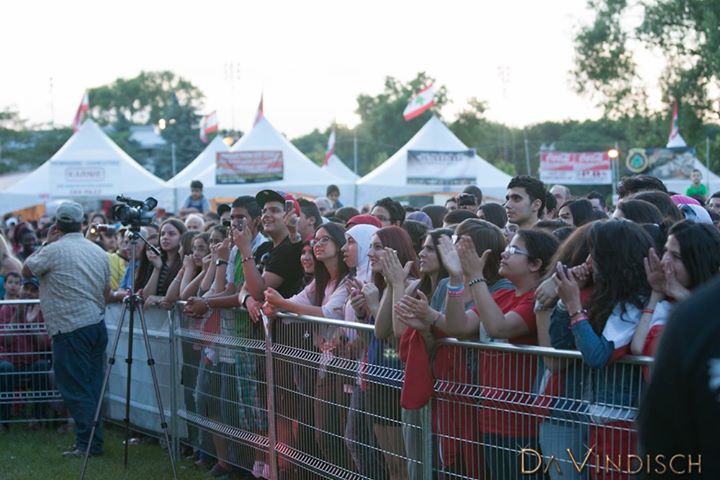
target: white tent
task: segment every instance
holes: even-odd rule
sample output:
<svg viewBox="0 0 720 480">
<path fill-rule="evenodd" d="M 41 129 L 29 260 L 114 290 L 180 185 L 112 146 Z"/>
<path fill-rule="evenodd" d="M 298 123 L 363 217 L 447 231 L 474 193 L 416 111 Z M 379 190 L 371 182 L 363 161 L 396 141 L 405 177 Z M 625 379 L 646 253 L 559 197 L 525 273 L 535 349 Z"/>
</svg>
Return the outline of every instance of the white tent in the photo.
<svg viewBox="0 0 720 480">
<path fill-rule="evenodd" d="M 216 181 L 216 164 L 212 164 L 195 177 L 203 183 L 205 196 L 209 198 L 220 197 L 230 198 L 242 195 L 254 195 L 260 190 L 267 188 L 289 192 L 300 195 L 317 196 L 325 195 L 327 186 L 331 184 L 337 184 L 342 191 L 352 191 L 352 183 L 322 169 L 308 158 L 273 127 L 264 116 L 260 121 L 231 148 L 230 152 L 282 152 L 282 166 L 283 180 L 255 183 L 219 184 Z"/>
<path fill-rule="evenodd" d="M 369 203 L 386 196 L 401 196 L 440 193 L 458 193 L 467 185 L 457 184 L 452 185 L 434 184 L 408 184 L 408 150 L 431 152 L 467 152 L 468 148 L 437 117 L 433 116 L 408 142 L 380 166 L 357 181 L 358 206 Z M 476 184 L 489 197 L 504 198 L 507 185 L 511 177 L 475 154 L 469 160 L 468 170 L 475 179 L 467 184 Z M 438 171 L 438 176 L 443 172 Z"/>
<path fill-rule="evenodd" d="M 172 193 L 166 182 L 153 175 L 123 151 L 91 120 L 87 120 L 77 132 L 46 162 L 30 174 L 12 185 L 0 195 L 0 204 L 5 205 L 4 199 L 17 195 L 19 200 L 15 202 L 12 209 L 19 209 L 60 198 L 100 198 L 113 199 L 120 194 L 140 199 L 150 196 L 157 198 L 160 205 L 166 208 L 171 205 Z"/>
<path fill-rule="evenodd" d="M 172 179 L 168 180 L 168 184 L 175 189 L 176 195 L 176 203 L 175 208 L 177 212 L 180 208 L 179 204 L 183 202 L 185 198 L 190 192 L 190 182 L 200 175 L 209 167 L 215 165 L 217 152 L 229 151 L 221 135 L 217 135 L 195 159 L 176 175 Z"/>
<path fill-rule="evenodd" d="M 333 174 L 348 181 L 353 182 L 357 181 L 360 177 L 354 172 L 344 164 L 340 158 L 333 154 L 329 159 L 327 165 L 322 166 L 322 169 L 332 173 Z"/>
</svg>

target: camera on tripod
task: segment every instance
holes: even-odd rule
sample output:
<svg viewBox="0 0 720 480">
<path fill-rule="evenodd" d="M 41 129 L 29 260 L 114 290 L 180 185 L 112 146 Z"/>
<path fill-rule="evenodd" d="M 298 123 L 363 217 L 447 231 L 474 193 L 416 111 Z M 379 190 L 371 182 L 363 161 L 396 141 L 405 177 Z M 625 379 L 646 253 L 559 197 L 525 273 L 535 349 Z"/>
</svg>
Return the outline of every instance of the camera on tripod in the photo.
<svg viewBox="0 0 720 480">
<path fill-rule="evenodd" d="M 144 201 L 136 200 L 120 195 L 115 198 L 120 203 L 113 205 L 110 212 L 113 219 L 132 229 L 138 229 L 142 226 L 152 225 L 153 215 L 152 210 L 157 206 L 158 202 L 155 198 L 149 197 Z"/>
<path fill-rule="evenodd" d="M 90 235 L 95 236 L 99 235 L 101 233 L 107 233 L 110 235 L 115 235 L 115 229 L 113 225 L 105 224 L 92 224 L 89 229 Z"/>
</svg>

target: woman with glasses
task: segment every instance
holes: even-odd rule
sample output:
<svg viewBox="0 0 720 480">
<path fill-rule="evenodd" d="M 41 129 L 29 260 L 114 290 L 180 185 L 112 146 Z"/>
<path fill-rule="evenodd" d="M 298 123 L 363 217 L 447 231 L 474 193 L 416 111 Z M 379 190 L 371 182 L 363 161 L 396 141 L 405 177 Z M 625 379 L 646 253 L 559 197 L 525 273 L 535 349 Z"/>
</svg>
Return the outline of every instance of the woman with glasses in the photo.
<svg viewBox="0 0 720 480">
<path fill-rule="evenodd" d="M 274 309 L 287 311 L 303 315 L 336 319 L 344 319 L 345 305 L 349 294 L 346 285 L 349 270 L 343 259 L 342 248 L 345 243 L 345 229 L 336 223 L 325 223 L 318 228 L 310 244 L 315 258 L 313 281 L 295 296 L 285 299 L 276 291 L 270 287 L 265 290 L 265 299 L 267 304 Z M 314 420 L 315 430 L 315 440 L 320 448 L 323 458 L 329 462 L 349 469 L 350 460 L 343 440 L 346 421 L 346 406 L 350 396 L 343 393 L 344 378 L 330 369 L 332 363 L 343 343 L 347 343 L 347 337 L 343 329 L 316 323 L 311 329 L 314 344 L 320 351 L 320 365 L 315 384 Z"/>
<path fill-rule="evenodd" d="M 464 336 L 478 335 L 481 323 L 491 341 L 505 341 L 516 344 L 537 345 L 536 318 L 533 310 L 535 289 L 550 266 L 550 260 L 559 245 L 557 239 L 546 232 L 520 229 L 502 254 L 498 273 L 513 284 L 515 290 L 503 289 L 491 293 L 488 278 L 484 275 L 486 265 L 491 256 L 491 250 L 485 250 L 480 256 L 469 236 L 461 236 L 456 247 L 447 236 L 440 240 L 440 254 L 449 275 L 448 295 L 446 313 L 433 320 L 433 325 L 451 335 Z M 481 403 L 484 410 L 479 417 L 486 468 L 492 478 L 535 478 L 521 473 L 518 455 L 518 444 L 528 448 L 537 448 L 537 424 L 534 419 L 521 413 L 519 405 L 530 402 L 538 368 L 537 357 L 515 353 L 483 350 L 480 355 L 479 385 L 483 388 Z M 474 305 L 472 309 L 466 310 L 462 295 L 469 289 Z"/>
</svg>

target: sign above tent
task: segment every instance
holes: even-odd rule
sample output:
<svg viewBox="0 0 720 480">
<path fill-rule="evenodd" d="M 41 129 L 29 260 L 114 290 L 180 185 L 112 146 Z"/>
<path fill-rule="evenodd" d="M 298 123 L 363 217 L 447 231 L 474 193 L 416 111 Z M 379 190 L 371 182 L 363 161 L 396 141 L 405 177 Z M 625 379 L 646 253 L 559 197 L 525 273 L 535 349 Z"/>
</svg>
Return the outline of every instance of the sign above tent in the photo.
<svg viewBox="0 0 720 480">
<path fill-rule="evenodd" d="M 218 152 L 216 156 L 216 184 L 235 184 L 258 183 L 277 181 L 282 181 L 284 176 L 283 151 L 268 150 L 250 151 L 240 151 Z"/>
<path fill-rule="evenodd" d="M 476 183 L 477 167 L 474 161 L 476 153 L 474 149 L 458 151 L 441 151 L 407 150 L 407 184 L 422 185 L 464 185 Z"/>
<path fill-rule="evenodd" d="M 606 150 L 596 152 L 542 152 L 540 156 L 540 179 L 544 182 L 552 184 L 558 183 L 574 185 L 587 184 L 612 184 L 612 173 L 610 159 Z"/>
<path fill-rule="evenodd" d="M 55 196 L 97 196 L 116 195 L 114 179 L 122 178 L 120 160 L 85 160 L 55 159 L 50 161 L 50 188 Z"/>
<path fill-rule="evenodd" d="M 680 179 L 690 181 L 692 171 L 698 163 L 696 149 L 693 147 L 681 147 L 679 148 L 634 148 L 629 151 L 625 164 L 626 169 L 625 174 L 627 175 L 640 174 L 651 175 L 663 181 L 680 180 Z"/>
</svg>

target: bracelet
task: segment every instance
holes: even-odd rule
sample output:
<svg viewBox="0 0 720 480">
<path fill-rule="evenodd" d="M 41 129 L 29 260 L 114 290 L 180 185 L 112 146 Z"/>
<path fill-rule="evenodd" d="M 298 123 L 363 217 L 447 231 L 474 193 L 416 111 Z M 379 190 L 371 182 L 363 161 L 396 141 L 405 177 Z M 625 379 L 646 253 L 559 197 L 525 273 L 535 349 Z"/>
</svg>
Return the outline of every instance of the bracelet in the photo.
<svg viewBox="0 0 720 480">
<path fill-rule="evenodd" d="M 571 318 L 570 325 L 571 327 L 583 321 L 585 321 L 589 320 L 588 318 L 584 313 L 576 318 Z"/>
<path fill-rule="evenodd" d="M 450 290 L 448 287 L 447 295 L 450 297 L 458 297 L 463 295 L 465 291 L 464 285 L 461 285 L 459 290 Z"/>
<path fill-rule="evenodd" d="M 575 312 L 570 315 L 570 317 L 571 319 L 579 315 L 584 314 L 582 315 L 587 314 L 587 311 L 585 309 L 581 308 Z"/>
<path fill-rule="evenodd" d="M 450 292 L 463 291 L 464 289 L 464 284 L 462 283 L 458 285 L 452 285 L 449 283 L 448 282 L 447 289 L 448 293 Z"/>
<path fill-rule="evenodd" d="M 469 282 L 468 285 L 469 286 L 471 287 L 479 283 L 483 283 L 487 284 L 487 280 L 483 277 L 477 277 Z"/>
<path fill-rule="evenodd" d="M 254 260 L 254 258 L 253 256 L 249 256 L 241 259 L 241 263 L 243 264 L 251 260 Z"/>
<path fill-rule="evenodd" d="M 650 315 L 654 314 L 655 309 L 650 308 L 646 308 L 642 310 L 643 315 L 644 314 L 650 314 Z"/>
</svg>

